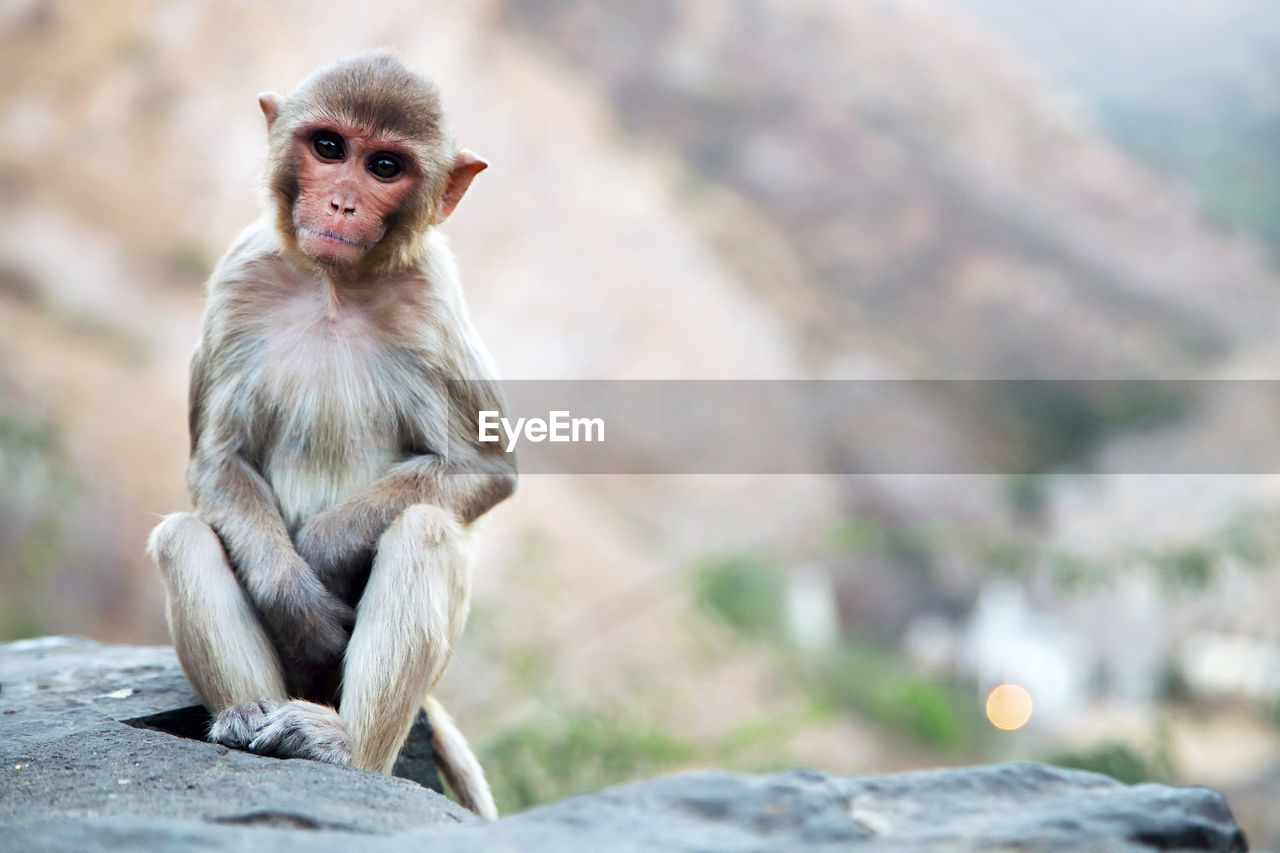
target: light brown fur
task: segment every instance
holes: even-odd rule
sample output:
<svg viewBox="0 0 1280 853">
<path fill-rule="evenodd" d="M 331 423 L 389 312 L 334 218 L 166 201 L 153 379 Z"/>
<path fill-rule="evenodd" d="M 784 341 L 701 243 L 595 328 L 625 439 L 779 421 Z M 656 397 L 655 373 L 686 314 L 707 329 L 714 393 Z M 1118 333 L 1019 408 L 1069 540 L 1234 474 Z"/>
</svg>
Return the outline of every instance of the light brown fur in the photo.
<svg viewBox="0 0 1280 853">
<path fill-rule="evenodd" d="M 516 487 L 515 464 L 497 446 L 477 442 L 476 411 L 501 407 L 492 367 L 468 319 L 452 255 L 434 225 L 446 218 L 484 162 L 451 143 L 434 87 L 383 54 L 341 62 L 306 79 L 287 100 L 267 93 L 259 99 L 270 128 L 269 199 L 265 218 L 241 234 L 210 277 L 203 332 L 192 362 L 188 483 L 196 511 L 167 517 L 154 531 L 148 545 L 166 580 L 170 626 L 180 659 L 200 699 L 218 716 L 210 737 L 236 747 L 390 771 L 418 708 L 443 672 L 467 614 L 470 586 L 468 526 Z M 431 702 L 443 727 L 438 759 L 461 801 L 487 817 L 496 814 L 482 772 L 446 714 Z M 354 152 L 388 150 L 412 158 L 401 181 L 372 183 L 356 163 L 306 162 L 317 127 L 343 134 Z M 335 234 L 377 234 L 368 246 L 330 240 L 317 248 L 297 235 L 312 224 Z"/>
</svg>

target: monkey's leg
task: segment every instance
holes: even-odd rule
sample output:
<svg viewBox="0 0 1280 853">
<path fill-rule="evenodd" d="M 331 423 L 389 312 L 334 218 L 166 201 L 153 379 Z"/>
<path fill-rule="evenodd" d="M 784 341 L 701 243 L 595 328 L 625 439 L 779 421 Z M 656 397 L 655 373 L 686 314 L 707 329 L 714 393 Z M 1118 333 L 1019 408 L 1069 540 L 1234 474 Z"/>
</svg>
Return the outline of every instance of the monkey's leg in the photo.
<svg viewBox="0 0 1280 853">
<path fill-rule="evenodd" d="M 297 699 L 272 710 L 249 749 L 286 757 L 304 757 L 389 773 L 428 690 L 440 677 L 449 659 L 451 645 L 464 623 L 469 602 L 470 576 L 465 534 L 449 511 L 420 503 L 407 508 L 381 535 L 367 586 L 357 607 L 355 625 L 345 656 L 340 710 Z"/>
<path fill-rule="evenodd" d="M 160 568 L 166 587 L 168 628 L 182 667 L 201 702 L 217 717 L 209 738 L 240 749 L 246 747 L 268 712 L 288 698 L 279 659 L 248 598 L 238 582 L 215 532 L 192 513 L 178 513 L 167 516 L 151 533 L 147 550 Z"/>
<path fill-rule="evenodd" d="M 406 509 L 381 537 L 368 584 L 358 607 L 356 624 L 346 655 L 340 712 L 350 733 L 353 765 L 367 769 L 389 773 L 427 692 L 441 676 L 450 658 L 452 644 L 461 630 L 469 607 L 470 571 L 466 534 L 449 511 L 420 503 Z"/>
</svg>

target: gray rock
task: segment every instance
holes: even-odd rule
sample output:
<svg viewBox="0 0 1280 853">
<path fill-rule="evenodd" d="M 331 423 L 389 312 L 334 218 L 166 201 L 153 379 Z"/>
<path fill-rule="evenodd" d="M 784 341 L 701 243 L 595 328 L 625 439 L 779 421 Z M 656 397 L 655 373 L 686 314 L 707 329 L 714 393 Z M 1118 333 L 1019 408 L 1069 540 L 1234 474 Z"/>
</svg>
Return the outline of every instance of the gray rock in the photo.
<svg viewBox="0 0 1280 853">
<path fill-rule="evenodd" d="M 1244 840 L 1222 796 L 1208 789 L 1121 784 L 1104 776 L 1031 764 L 1011 764 L 849 779 L 806 770 L 758 777 L 711 771 L 687 773 L 587 794 L 486 824 L 434 791 L 404 779 L 298 760 L 283 761 L 232 750 L 198 740 L 204 722 L 171 649 L 103 645 L 75 638 L 43 638 L 0 646 L 0 850 L 173 850 L 177 849 L 386 850 L 427 847 L 434 851 L 827 850 L 1245 850 Z M 414 761 L 429 763 L 429 741 L 417 740 Z"/>
</svg>

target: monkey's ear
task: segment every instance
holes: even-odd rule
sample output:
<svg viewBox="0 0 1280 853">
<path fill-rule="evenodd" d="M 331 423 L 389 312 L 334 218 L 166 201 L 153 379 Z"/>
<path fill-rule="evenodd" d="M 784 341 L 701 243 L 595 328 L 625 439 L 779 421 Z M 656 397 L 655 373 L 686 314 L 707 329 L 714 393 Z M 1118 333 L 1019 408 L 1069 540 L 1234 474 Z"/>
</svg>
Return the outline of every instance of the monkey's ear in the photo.
<svg viewBox="0 0 1280 853">
<path fill-rule="evenodd" d="M 444 221 L 454 210 L 476 175 L 488 167 L 488 163 L 473 152 L 463 149 L 455 157 L 441 201 L 440 208 L 435 219 L 437 224 Z"/>
<path fill-rule="evenodd" d="M 280 111 L 283 101 L 282 96 L 277 93 L 269 91 L 258 94 L 258 103 L 266 119 L 268 130 L 272 127 Z"/>
</svg>

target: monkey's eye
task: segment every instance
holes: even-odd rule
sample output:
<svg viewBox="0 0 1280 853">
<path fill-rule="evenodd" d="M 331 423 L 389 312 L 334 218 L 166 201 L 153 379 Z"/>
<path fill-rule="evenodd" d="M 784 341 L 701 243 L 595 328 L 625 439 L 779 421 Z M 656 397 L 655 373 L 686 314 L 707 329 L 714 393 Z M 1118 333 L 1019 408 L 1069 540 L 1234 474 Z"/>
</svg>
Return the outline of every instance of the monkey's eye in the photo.
<svg viewBox="0 0 1280 853">
<path fill-rule="evenodd" d="M 327 160 L 341 160 L 345 153 L 342 139 L 338 134 L 327 131 L 321 131 L 313 136 L 312 143 L 313 150 L 321 158 Z"/>
<path fill-rule="evenodd" d="M 368 170 L 377 177 L 384 180 L 389 180 L 398 176 L 403 169 L 400 159 L 396 156 L 388 153 L 377 153 L 368 162 Z"/>
</svg>

